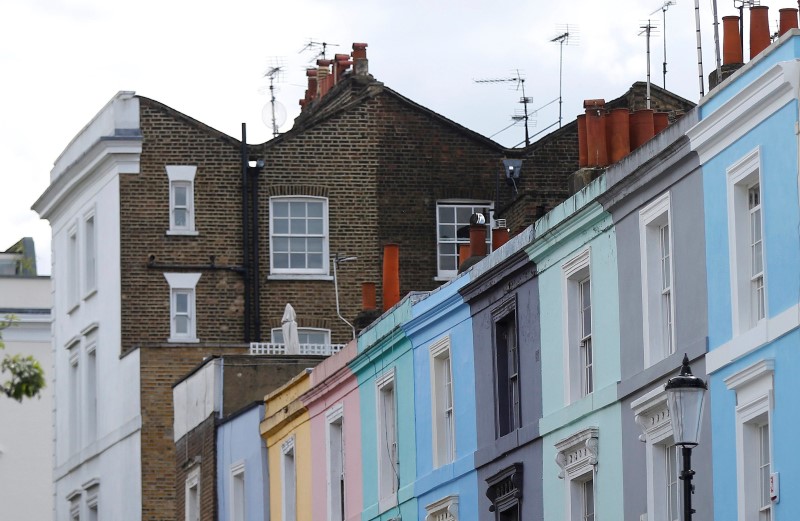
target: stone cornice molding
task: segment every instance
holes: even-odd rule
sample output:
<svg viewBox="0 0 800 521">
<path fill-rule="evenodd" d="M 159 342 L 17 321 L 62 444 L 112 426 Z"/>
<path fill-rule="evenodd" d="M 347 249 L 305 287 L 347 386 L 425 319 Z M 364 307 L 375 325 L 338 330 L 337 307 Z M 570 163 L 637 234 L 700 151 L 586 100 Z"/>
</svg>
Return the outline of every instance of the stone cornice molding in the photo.
<svg viewBox="0 0 800 521">
<path fill-rule="evenodd" d="M 599 437 L 599 429 L 595 427 L 588 427 L 556 443 L 555 447 L 557 451 L 556 462 L 560 469 L 558 476 L 561 479 L 571 479 L 594 469 L 598 462 Z"/>
</svg>

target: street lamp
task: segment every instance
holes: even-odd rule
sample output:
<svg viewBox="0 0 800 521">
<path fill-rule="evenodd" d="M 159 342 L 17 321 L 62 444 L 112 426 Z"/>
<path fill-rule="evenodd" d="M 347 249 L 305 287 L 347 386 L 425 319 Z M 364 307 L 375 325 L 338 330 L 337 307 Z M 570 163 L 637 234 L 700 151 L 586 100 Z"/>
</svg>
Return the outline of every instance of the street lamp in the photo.
<svg viewBox="0 0 800 521">
<path fill-rule="evenodd" d="M 691 450 L 698 445 L 699 441 L 705 393 L 708 387 L 703 380 L 693 375 L 689 366 L 688 357 L 685 353 L 679 375 L 668 380 L 665 388 L 675 444 L 682 446 L 683 468 L 679 479 L 684 480 L 683 499 L 684 521 L 691 521 L 694 510 L 691 505 L 691 497 L 694 491 L 694 487 L 691 482 L 695 473 L 691 468 Z"/>
</svg>

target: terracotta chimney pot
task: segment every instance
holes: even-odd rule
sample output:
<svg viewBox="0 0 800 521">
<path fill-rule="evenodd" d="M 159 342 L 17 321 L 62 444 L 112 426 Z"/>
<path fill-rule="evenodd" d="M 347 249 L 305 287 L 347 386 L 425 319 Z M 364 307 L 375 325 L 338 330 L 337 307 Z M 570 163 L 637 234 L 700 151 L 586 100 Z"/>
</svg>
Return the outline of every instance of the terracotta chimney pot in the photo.
<svg viewBox="0 0 800 521">
<path fill-rule="evenodd" d="M 471 224 L 469 229 L 470 237 L 470 249 L 471 257 L 481 257 L 486 255 L 486 244 L 487 226 L 484 224 Z"/>
<path fill-rule="evenodd" d="M 470 256 L 470 244 L 463 243 L 458 245 L 458 266 L 460 267 Z"/>
<path fill-rule="evenodd" d="M 577 115 L 578 133 L 578 149 L 579 147 L 578 156 L 579 168 L 584 168 L 588 166 L 588 154 L 586 128 L 586 114 Z"/>
<path fill-rule="evenodd" d="M 383 309 L 386 311 L 399 302 L 400 298 L 399 257 L 399 244 L 387 244 L 384 246 L 383 269 Z"/>
<path fill-rule="evenodd" d="M 367 43 L 353 43 L 352 47 L 353 49 L 352 53 L 351 53 L 353 65 L 353 74 L 360 76 L 365 76 L 369 74 L 367 54 L 366 53 Z"/>
<path fill-rule="evenodd" d="M 654 112 L 654 135 L 659 133 L 665 129 L 669 126 L 669 113 L 665 112 Z"/>
<path fill-rule="evenodd" d="M 593 104 L 587 105 L 588 102 L 595 102 L 599 100 L 587 100 L 584 104 L 586 108 L 587 157 L 589 167 L 602 167 L 608 165 L 608 160 L 606 135 L 605 112 L 601 105 Z"/>
<path fill-rule="evenodd" d="M 780 16 L 779 35 L 782 35 L 786 32 L 793 28 L 798 28 L 798 8 L 783 8 L 779 10 Z"/>
<path fill-rule="evenodd" d="M 630 153 L 630 139 L 629 110 L 626 108 L 618 108 L 610 110 L 606 117 L 606 136 L 608 148 L 608 159 L 611 164 L 616 163 Z"/>
<path fill-rule="evenodd" d="M 641 109 L 632 113 L 630 117 L 630 132 L 631 150 L 636 149 L 654 136 L 654 111 L 651 109 Z"/>
<path fill-rule="evenodd" d="M 376 284 L 372 282 L 363 282 L 362 285 L 362 310 L 366 311 L 373 310 L 377 308 L 376 301 Z"/>
<path fill-rule="evenodd" d="M 497 219 L 497 227 L 493 229 L 492 234 L 492 251 L 495 251 L 502 246 L 508 242 L 510 238 L 510 234 L 509 230 L 506 226 L 506 219 Z"/>
<path fill-rule="evenodd" d="M 723 65 L 743 63 L 743 53 L 741 45 L 741 40 L 739 28 L 739 16 L 723 16 Z"/>
<path fill-rule="evenodd" d="M 768 13 L 769 6 L 754 6 L 750 8 L 750 59 L 752 59 L 770 45 L 770 37 Z"/>
</svg>

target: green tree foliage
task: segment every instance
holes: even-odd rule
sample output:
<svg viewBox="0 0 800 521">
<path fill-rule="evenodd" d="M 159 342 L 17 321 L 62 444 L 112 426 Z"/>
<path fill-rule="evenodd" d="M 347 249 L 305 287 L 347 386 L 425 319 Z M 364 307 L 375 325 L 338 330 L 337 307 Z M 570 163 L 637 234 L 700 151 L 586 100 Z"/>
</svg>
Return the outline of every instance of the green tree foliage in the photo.
<svg viewBox="0 0 800 521">
<path fill-rule="evenodd" d="M 39 395 L 40 391 L 45 387 L 44 371 L 38 361 L 32 356 L 27 356 L 19 354 L 13 355 L 6 354 L 0 361 L 0 374 L 11 377 L 0 385 L 0 390 L 7 396 L 20 402 L 25 398 L 31 398 Z M 13 324 L 14 317 L 6 317 L 5 321 L 0 319 L 0 349 L 4 349 L 5 345 L 2 339 L 2 330 Z"/>
</svg>

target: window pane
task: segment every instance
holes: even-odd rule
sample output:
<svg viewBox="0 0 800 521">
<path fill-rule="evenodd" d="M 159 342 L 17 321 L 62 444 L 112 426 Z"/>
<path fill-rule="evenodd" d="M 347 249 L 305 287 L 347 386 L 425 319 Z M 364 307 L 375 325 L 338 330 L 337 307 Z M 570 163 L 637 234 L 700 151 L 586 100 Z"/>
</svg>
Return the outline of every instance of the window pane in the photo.
<svg viewBox="0 0 800 521">
<path fill-rule="evenodd" d="M 289 248 L 289 239 L 285 237 L 274 237 L 273 240 L 273 252 L 287 252 Z"/>
<path fill-rule="evenodd" d="M 288 254 L 284 253 L 273 253 L 273 268 L 285 269 L 289 268 L 289 258 Z"/>
<path fill-rule="evenodd" d="M 323 235 L 323 219 L 309 219 L 307 223 L 307 233 L 311 235 Z"/>
<path fill-rule="evenodd" d="M 273 221 L 273 233 L 282 234 L 288 234 L 289 230 L 289 223 L 288 219 L 280 218 L 274 218 Z"/>
<path fill-rule="evenodd" d="M 323 204 L 320 202 L 308 202 L 307 207 L 308 217 L 319 218 L 321 219 L 323 216 Z"/>
<path fill-rule="evenodd" d="M 439 223 L 455 223 L 455 208 L 447 206 L 441 206 L 438 208 L 439 218 Z"/>
<path fill-rule="evenodd" d="M 306 235 L 306 219 L 292 218 L 290 221 L 290 233 L 295 234 L 301 235 Z"/>
<path fill-rule="evenodd" d="M 439 225 L 439 236 L 440 240 L 452 240 L 456 239 L 456 227 L 452 225 Z"/>
<path fill-rule="evenodd" d="M 290 263 L 289 268 L 294 269 L 302 269 L 306 267 L 305 258 L 305 254 L 299 253 L 301 254 L 292 253 L 290 256 Z"/>
<path fill-rule="evenodd" d="M 323 266 L 323 257 L 321 254 L 309 253 L 307 259 L 308 264 L 307 268 L 312 269 L 321 269 Z"/>
<path fill-rule="evenodd" d="M 184 208 L 176 208 L 174 211 L 174 219 L 176 227 L 182 227 L 187 225 L 187 210 Z"/>
<path fill-rule="evenodd" d="M 289 247 L 290 245 L 289 251 L 293 253 L 304 252 L 306 251 L 306 238 L 297 238 L 293 237 L 289 239 Z"/>
<path fill-rule="evenodd" d="M 290 216 L 293 218 L 303 217 L 304 219 L 306 216 L 306 202 L 290 202 Z"/>
<path fill-rule="evenodd" d="M 310 238 L 306 240 L 306 248 L 309 253 L 322 253 L 323 249 L 323 238 Z"/>
<path fill-rule="evenodd" d="M 273 202 L 273 217 L 281 217 L 286 218 L 289 214 L 289 210 L 288 203 L 284 202 Z"/>
<path fill-rule="evenodd" d="M 176 333 L 180 334 L 184 334 L 184 335 L 189 333 L 189 317 L 182 315 L 177 315 L 175 318 L 175 323 Z"/>
<path fill-rule="evenodd" d="M 175 298 L 175 307 L 177 313 L 188 313 L 188 294 L 184 293 L 176 293 Z"/>
<path fill-rule="evenodd" d="M 470 217 L 474 213 L 472 207 L 466 207 L 462 206 L 456 208 L 456 219 L 459 224 L 469 224 Z"/>
<path fill-rule="evenodd" d="M 176 185 L 174 188 L 174 200 L 176 206 L 186 206 L 187 202 L 187 187 L 185 186 Z"/>
</svg>

